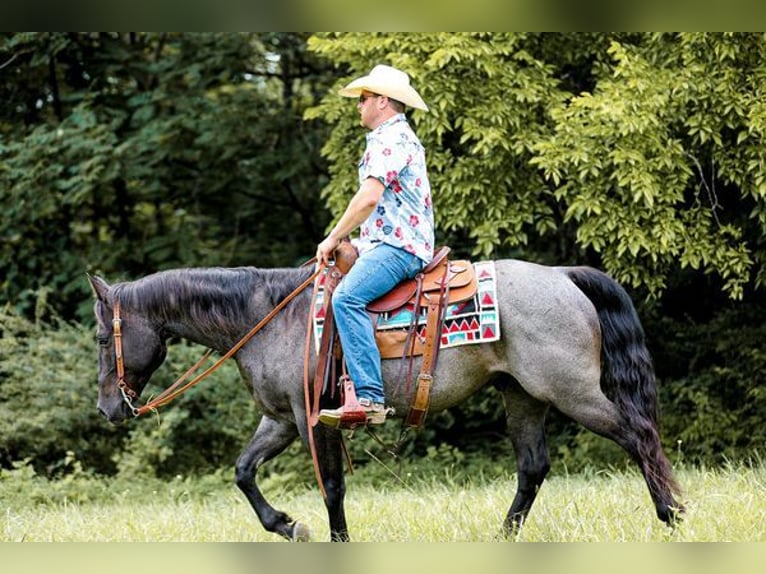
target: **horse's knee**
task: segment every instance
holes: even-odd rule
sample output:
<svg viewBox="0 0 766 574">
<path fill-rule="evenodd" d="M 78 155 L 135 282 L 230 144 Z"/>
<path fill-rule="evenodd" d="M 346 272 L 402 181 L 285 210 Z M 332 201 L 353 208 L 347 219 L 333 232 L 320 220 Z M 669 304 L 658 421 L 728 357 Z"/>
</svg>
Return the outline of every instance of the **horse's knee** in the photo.
<svg viewBox="0 0 766 574">
<path fill-rule="evenodd" d="M 256 468 L 255 465 L 250 463 L 250 461 L 245 459 L 245 457 L 241 457 L 235 464 L 235 483 L 241 490 L 245 490 L 251 487 L 254 481 Z"/>
<path fill-rule="evenodd" d="M 293 524 L 289 515 L 273 508 L 266 502 L 256 484 L 255 477 L 258 465 L 251 462 L 249 458 L 242 456 L 235 465 L 235 482 L 237 486 L 244 494 L 250 502 L 262 525 L 267 531 L 276 533 L 289 540 L 296 540 L 303 539 L 302 531 L 296 533 L 295 528 L 297 523 Z"/>
</svg>

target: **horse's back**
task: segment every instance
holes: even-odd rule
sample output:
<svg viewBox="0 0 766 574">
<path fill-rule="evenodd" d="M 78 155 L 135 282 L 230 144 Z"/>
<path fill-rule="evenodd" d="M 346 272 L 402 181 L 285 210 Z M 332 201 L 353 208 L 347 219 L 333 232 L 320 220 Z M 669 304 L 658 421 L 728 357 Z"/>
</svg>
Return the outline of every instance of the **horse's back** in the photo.
<svg viewBox="0 0 766 574">
<path fill-rule="evenodd" d="M 508 259 L 495 261 L 498 310 L 501 335 L 497 342 L 445 349 L 440 353 L 438 377 L 434 384 L 434 401 L 437 406 L 451 406 L 498 376 L 511 376 L 530 394 L 541 400 L 550 401 L 560 384 L 582 384 L 582 380 L 573 381 L 573 377 L 583 378 L 588 385 L 598 385 L 600 374 L 600 328 L 596 311 L 592 303 L 567 276 L 564 269 L 545 266 L 529 262 Z"/>
</svg>

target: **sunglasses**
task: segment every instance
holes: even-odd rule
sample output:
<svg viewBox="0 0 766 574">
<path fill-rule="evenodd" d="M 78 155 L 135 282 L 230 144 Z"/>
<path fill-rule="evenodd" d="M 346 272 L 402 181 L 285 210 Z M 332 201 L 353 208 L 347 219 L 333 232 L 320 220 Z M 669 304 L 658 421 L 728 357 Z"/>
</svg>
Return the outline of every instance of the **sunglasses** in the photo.
<svg viewBox="0 0 766 574">
<path fill-rule="evenodd" d="M 358 99 L 358 103 L 363 105 L 365 101 L 370 98 L 377 97 L 380 95 L 378 94 L 370 94 L 364 95 L 366 94 L 361 94 Z"/>
</svg>

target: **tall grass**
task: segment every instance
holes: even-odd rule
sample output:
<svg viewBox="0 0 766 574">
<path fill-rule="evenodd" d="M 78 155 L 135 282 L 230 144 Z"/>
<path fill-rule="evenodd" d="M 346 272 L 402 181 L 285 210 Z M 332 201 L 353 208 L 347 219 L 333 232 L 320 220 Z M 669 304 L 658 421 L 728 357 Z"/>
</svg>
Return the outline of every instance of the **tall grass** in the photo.
<svg viewBox="0 0 766 574">
<path fill-rule="evenodd" d="M 264 531 L 245 500 L 226 476 L 218 475 L 201 479 L 152 480 L 131 482 L 80 477 L 56 484 L 36 477 L 23 468 L 12 472 L 5 471 L 0 486 L 0 541 L 278 541 L 278 537 Z M 678 472 L 688 511 L 685 521 L 673 531 L 656 519 L 643 479 L 634 472 L 587 473 L 549 478 L 544 484 L 518 541 L 766 541 L 766 467 L 731 466 L 720 469 L 685 469 Z M 349 478 L 346 512 L 352 537 L 355 541 L 488 542 L 501 540 L 499 530 L 515 491 L 515 477 L 458 483 L 447 476 L 402 484 L 393 480 L 385 486 L 367 484 L 355 475 Z M 325 508 L 317 489 L 289 488 L 275 480 L 264 485 L 264 494 L 278 508 L 308 525 L 317 541 L 329 538 Z"/>
</svg>

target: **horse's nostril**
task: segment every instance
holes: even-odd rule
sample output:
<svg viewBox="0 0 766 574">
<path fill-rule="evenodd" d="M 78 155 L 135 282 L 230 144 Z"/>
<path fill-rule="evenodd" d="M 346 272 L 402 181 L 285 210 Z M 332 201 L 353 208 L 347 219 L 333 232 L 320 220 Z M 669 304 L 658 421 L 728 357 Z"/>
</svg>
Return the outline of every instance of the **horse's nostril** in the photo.
<svg viewBox="0 0 766 574">
<path fill-rule="evenodd" d="M 107 419 L 109 418 L 106 412 L 100 407 L 98 407 L 98 411 L 103 417 Z"/>
</svg>

